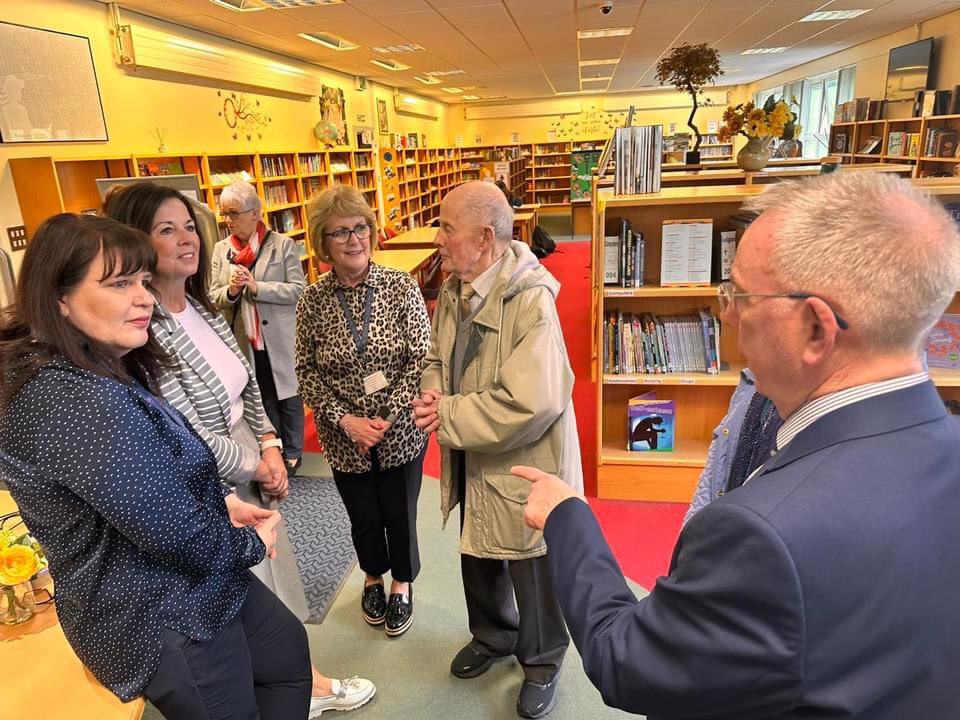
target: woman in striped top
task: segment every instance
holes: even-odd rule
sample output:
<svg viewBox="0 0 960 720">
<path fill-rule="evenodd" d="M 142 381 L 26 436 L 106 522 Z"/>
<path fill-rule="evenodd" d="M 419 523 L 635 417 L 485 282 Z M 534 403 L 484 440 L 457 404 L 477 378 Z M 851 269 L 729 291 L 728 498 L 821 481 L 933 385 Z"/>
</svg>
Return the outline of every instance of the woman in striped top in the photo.
<svg viewBox="0 0 960 720">
<path fill-rule="evenodd" d="M 106 199 L 105 214 L 149 233 L 158 257 L 152 285 L 159 299 L 151 323 L 156 338 L 172 357 L 171 369 L 161 379 L 160 390 L 166 400 L 183 413 L 214 453 L 220 476 L 243 500 L 271 508 L 288 495 L 287 469 L 280 451 L 281 443 L 265 415 L 256 379 L 225 320 L 217 312 L 207 293 L 209 258 L 196 230 L 196 219 L 188 201 L 173 189 L 145 181 L 116 190 Z M 299 573 L 283 524 L 277 527 L 277 557 L 251 569 L 303 622 L 309 613 Z M 329 680 L 315 669 L 311 718 L 328 708 L 349 709 L 363 705 L 376 691 L 371 682 L 356 678 L 346 681 Z"/>
</svg>

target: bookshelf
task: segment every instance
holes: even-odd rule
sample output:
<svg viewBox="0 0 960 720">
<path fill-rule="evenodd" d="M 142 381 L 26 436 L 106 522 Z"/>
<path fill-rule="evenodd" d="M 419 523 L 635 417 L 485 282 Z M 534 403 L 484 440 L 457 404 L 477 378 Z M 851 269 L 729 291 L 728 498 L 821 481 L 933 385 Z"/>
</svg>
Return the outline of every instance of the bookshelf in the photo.
<svg viewBox="0 0 960 720">
<path fill-rule="evenodd" d="M 592 362 L 597 391 L 597 491 L 600 498 L 677 502 L 689 503 L 704 465 L 713 430 L 723 417 L 745 361 L 737 348 L 736 328 L 722 326 L 719 345 L 721 360 L 727 365 L 718 373 L 611 374 L 603 372 L 604 321 L 607 313 L 618 310 L 631 313 L 653 313 L 659 316 L 691 314 L 704 307 L 719 315 L 716 287 L 659 287 L 662 221 L 666 220 L 712 218 L 715 238 L 721 230 L 734 229 L 730 219 L 739 213 L 742 201 L 764 189 L 757 185 L 720 185 L 705 187 L 667 187 L 656 194 L 614 197 L 609 189 L 595 190 L 591 295 L 593 349 Z M 658 398 L 676 402 L 676 449 L 671 453 L 627 452 L 627 402 L 630 398 L 655 389 Z M 627 218 L 645 237 L 645 287 L 623 288 L 603 285 L 603 236 L 618 233 L 618 219 Z M 960 202 L 960 180 L 930 179 L 913 181 L 944 202 Z M 943 398 L 960 400 L 960 371 L 936 369 L 930 373 Z M 947 312 L 960 313 L 960 294 L 956 295 Z"/>
<path fill-rule="evenodd" d="M 932 136 L 939 132 L 956 132 L 960 138 L 960 115 L 933 116 L 834 123 L 831 127 L 829 138 L 829 155 L 840 158 L 843 163 L 852 164 L 883 162 L 908 164 L 913 168 L 912 177 L 917 178 L 960 175 L 960 157 L 956 153 L 956 142 L 952 155 L 936 156 Z M 902 149 L 896 150 L 897 143 L 891 144 L 891 133 L 903 133 L 917 135 L 917 147 L 911 151 L 908 142 L 899 144 Z M 872 152 L 862 152 L 871 136 L 881 139 L 878 148 Z"/>
<path fill-rule="evenodd" d="M 734 141 L 721 142 L 718 133 L 701 133 L 702 142 L 700 148 L 701 163 L 708 163 L 732 160 L 734 156 Z M 685 163 L 686 150 L 665 150 L 663 154 L 663 163 L 673 165 Z M 696 138 L 692 136 L 689 139 L 690 145 L 689 149 L 692 150 Z"/>
<path fill-rule="evenodd" d="M 397 191 L 399 202 L 399 211 L 397 217 L 388 220 L 388 225 L 397 230 L 430 225 L 439 215 L 440 201 L 447 192 L 461 182 L 461 148 L 444 148 L 409 148 L 396 150 Z"/>
<path fill-rule="evenodd" d="M 572 142 L 554 142 L 552 143 L 538 143 L 533 145 L 531 169 L 532 202 L 540 205 L 541 209 L 556 207 L 566 207 L 570 206 Z"/>
<path fill-rule="evenodd" d="M 49 215 L 61 212 L 100 212 L 101 202 L 95 181 L 99 178 L 128 177 L 150 177 L 175 174 L 195 174 L 198 179 L 202 200 L 216 212 L 221 237 L 226 237 L 226 227 L 218 212 L 218 200 L 223 188 L 238 179 L 253 184 L 263 204 L 264 221 L 271 228 L 290 236 L 301 245 L 311 282 L 316 276 L 311 251 L 305 241 L 307 232 L 306 204 L 314 194 L 336 183 L 355 185 L 363 191 L 373 209 L 377 212 L 376 171 L 372 150 L 349 148 L 326 150 L 235 153 L 137 154 L 130 156 L 75 158 L 36 157 L 32 158 L 13 158 L 9 161 L 28 238 Z"/>
</svg>

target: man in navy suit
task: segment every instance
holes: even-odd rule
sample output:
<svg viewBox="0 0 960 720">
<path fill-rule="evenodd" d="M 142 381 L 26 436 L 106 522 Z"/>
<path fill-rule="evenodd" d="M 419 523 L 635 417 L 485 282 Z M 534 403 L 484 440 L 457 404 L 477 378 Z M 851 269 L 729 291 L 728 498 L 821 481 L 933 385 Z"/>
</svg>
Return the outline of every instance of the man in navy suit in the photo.
<svg viewBox="0 0 960 720">
<path fill-rule="evenodd" d="M 960 232 L 941 207 L 902 179 L 854 171 L 772 187 L 746 204 L 761 214 L 742 238 L 729 284 L 721 287 L 722 320 L 738 330 L 738 346 L 756 377 L 756 388 L 772 400 L 784 421 L 768 460 L 739 488 L 712 502 L 687 523 L 676 545 L 669 572 L 642 601 L 631 594 L 587 504 L 562 483 L 534 468 L 514 467 L 514 472 L 533 481 L 524 519 L 544 531 L 555 592 L 587 672 L 609 705 L 659 718 L 857 718 L 875 720 L 960 718 L 960 458 L 960 424 L 948 415 L 918 356 L 925 336 L 960 288 Z"/>
</svg>

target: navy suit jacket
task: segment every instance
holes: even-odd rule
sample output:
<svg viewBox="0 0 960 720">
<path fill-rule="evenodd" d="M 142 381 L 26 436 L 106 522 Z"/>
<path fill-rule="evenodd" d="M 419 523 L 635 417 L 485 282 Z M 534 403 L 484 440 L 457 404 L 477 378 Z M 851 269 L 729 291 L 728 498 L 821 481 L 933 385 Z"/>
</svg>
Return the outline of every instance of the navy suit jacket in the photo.
<svg viewBox="0 0 960 720">
<path fill-rule="evenodd" d="M 923 719 L 960 718 L 960 423 L 948 415 L 933 385 L 926 383 L 837 409 L 803 431 L 745 486 L 708 505 L 686 525 L 676 545 L 668 577 L 659 579 L 649 596 L 638 601 L 629 590 L 589 508 L 577 499 L 566 500 L 550 514 L 545 530 L 554 588 L 586 671 L 609 705 L 659 718 L 802 718 Z"/>
</svg>

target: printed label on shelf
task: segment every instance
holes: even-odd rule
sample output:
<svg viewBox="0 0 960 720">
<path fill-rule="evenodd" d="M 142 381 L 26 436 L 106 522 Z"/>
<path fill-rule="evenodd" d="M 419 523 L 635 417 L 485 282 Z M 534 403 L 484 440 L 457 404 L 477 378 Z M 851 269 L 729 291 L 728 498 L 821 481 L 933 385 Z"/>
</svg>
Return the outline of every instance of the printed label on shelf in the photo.
<svg viewBox="0 0 960 720">
<path fill-rule="evenodd" d="M 606 297 L 632 297 L 635 291 L 631 288 L 605 288 L 604 293 Z"/>
</svg>

